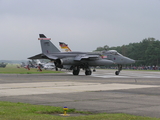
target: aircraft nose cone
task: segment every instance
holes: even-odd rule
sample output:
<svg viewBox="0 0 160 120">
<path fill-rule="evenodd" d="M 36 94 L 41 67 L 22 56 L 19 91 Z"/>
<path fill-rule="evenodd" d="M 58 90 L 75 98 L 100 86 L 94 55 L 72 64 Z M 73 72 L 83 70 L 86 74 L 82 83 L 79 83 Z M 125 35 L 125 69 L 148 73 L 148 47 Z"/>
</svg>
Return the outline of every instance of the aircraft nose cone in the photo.
<svg viewBox="0 0 160 120">
<path fill-rule="evenodd" d="M 131 59 L 129 59 L 129 62 L 130 64 L 135 63 L 135 60 Z"/>
</svg>

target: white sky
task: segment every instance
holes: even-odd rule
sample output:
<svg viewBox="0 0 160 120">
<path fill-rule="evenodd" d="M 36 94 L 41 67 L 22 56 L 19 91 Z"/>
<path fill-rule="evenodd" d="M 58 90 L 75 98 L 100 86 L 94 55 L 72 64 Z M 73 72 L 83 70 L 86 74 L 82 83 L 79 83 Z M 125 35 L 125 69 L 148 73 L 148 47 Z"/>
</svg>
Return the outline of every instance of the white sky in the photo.
<svg viewBox="0 0 160 120">
<path fill-rule="evenodd" d="M 146 38 L 150 37 L 154 37 L 155 39 L 160 40 L 160 0 L 31 0 L 33 1 L 25 0 L 0 0 L 0 37 L 1 35 L 0 44 L 0 60 L 25 60 L 29 57 L 41 53 L 41 49 L 39 41 L 38 42 L 39 33 L 45 34 L 48 38 L 52 38 L 52 42 L 60 49 L 59 42 L 64 42 L 68 44 L 72 51 L 85 51 L 87 52 L 92 51 L 101 46 L 107 45 L 111 47 L 116 46 L 126 45 L 130 43 L 139 42 Z"/>
</svg>

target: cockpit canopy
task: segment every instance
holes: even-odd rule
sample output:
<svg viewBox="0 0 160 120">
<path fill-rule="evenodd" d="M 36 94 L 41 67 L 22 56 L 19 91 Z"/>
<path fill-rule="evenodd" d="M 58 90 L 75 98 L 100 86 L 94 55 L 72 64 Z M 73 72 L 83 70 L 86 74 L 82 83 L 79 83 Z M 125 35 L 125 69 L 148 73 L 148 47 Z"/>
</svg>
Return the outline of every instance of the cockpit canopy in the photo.
<svg viewBox="0 0 160 120">
<path fill-rule="evenodd" d="M 109 54 L 123 56 L 115 50 L 109 50 L 107 51 L 102 51 L 102 54 Z"/>
</svg>

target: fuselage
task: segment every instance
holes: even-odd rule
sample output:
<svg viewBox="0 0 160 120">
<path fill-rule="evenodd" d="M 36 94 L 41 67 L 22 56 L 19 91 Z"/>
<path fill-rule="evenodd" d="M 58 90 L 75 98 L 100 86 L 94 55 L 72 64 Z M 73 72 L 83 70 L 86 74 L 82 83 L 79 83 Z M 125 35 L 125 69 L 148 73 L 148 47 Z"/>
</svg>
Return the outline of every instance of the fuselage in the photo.
<svg viewBox="0 0 160 120">
<path fill-rule="evenodd" d="M 55 52 L 53 53 L 48 53 L 48 55 L 55 56 L 59 58 L 71 57 L 75 57 L 81 55 L 81 56 L 90 55 L 97 55 L 101 56 L 101 54 L 100 53 L 86 52 Z"/>
<path fill-rule="evenodd" d="M 85 66 L 83 65 L 92 66 L 101 66 L 114 64 L 115 63 L 111 60 L 105 59 L 102 58 L 100 53 L 86 52 L 58 52 L 56 53 L 55 51 L 54 53 L 46 54 L 47 57 L 48 55 L 48 57 L 56 59 L 56 57 L 58 58 L 56 62 L 60 64 L 66 65 L 70 65 Z"/>
</svg>

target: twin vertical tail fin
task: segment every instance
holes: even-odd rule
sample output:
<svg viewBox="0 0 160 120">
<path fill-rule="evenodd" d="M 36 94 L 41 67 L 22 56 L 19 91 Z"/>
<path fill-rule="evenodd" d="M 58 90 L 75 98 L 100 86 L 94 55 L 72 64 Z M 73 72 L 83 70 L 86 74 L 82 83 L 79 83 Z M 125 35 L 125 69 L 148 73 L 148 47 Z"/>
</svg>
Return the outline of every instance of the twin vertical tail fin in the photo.
<svg viewBox="0 0 160 120">
<path fill-rule="evenodd" d="M 40 39 L 39 37 L 38 40 L 40 40 L 41 47 L 42 49 L 42 53 L 45 54 L 50 54 L 56 52 L 60 52 L 60 51 L 51 41 L 50 42 L 51 38 L 47 38 L 44 34 L 39 34 Z"/>
</svg>

